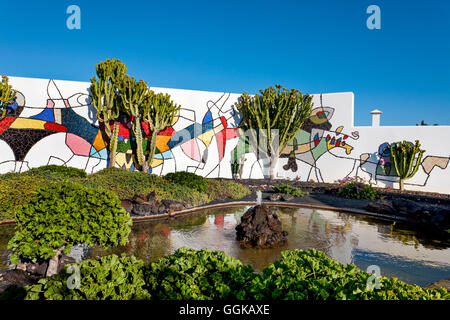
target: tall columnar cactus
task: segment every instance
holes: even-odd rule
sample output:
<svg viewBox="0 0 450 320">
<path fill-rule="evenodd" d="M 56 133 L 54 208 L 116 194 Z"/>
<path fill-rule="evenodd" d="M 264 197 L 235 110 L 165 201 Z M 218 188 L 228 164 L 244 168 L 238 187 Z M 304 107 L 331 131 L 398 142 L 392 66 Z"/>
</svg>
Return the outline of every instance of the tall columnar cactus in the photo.
<svg viewBox="0 0 450 320">
<path fill-rule="evenodd" d="M 159 132 L 160 132 L 172 124 L 181 106 L 176 104 L 170 99 L 170 95 L 160 93 L 156 94 L 152 91 L 150 91 L 143 108 L 143 121 L 148 122 L 151 132 L 150 146 L 145 163 L 145 167 L 149 168 L 153 160 L 156 147 L 156 139 Z"/>
<path fill-rule="evenodd" d="M 132 130 L 136 139 L 136 156 L 137 164 L 142 167 L 142 171 L 149 171 L 145 166 L 145 156 L 143 148 L 144 140 L 142 134 L 141 122 L 143 114 L 144 102 L 149 99 L 149 90 L 146 82 L 142 80 L 136 81 L 133 77 L 125 76 L 124 80 L 120 84 L 119 89 L 120 87 L 121 99 L 125 110 L 129 116 L 133 118 Z"/>
<path fill-rule="evenodd" d="M 414 145 L 406 141 L 400 142 L 396 142 L 390 145 L 390 153 L 391 161 L 395 170 L 395 172 L 399 179 L 400 190 L 404 190 L 404 180 L 410 179 L 415 175 L 418 170 L 420 166 L 422 157 L 425 150 L 420 149 L 420 145 L 418 140 L 416 140 Z"/>
<path fill-rule="evenodd" d="M 270 87 L 264 90 L 260 90 L 261 95 L 257 94 L 253 96 L 244 93 L 235 105 L 242 116 L 240 127 L 246 131 L 250 129 L 251 137 L 250 142 L 254 151 L 256 151 L 270 162 L 270 179 L 275 178 L 275 170 L 280 153 L 295 136 L 304 122 L 310 115 L 313 105 L 312 100 L 313 96 L 308 94 L 304 95 L 297 89 L 292 89 L 288 90 L 277 84 L 276 88 Z M 274 129 L 278 129 L 278 135 L 275 134 Z"/>
<path fill-rule="evenodd" d="M 113 131 L 111 129 L 110 124 L 118 119 L 120 112 L 121 105 L 118 86 L 123 80 L 125 73 L 127 70 L 126 65 L 119 60 L 115 59 L 108 59 L 96 65 L 96 73 L 99 78 L 98 81 L 95 75 L 91 80 L 91 84 L 90 88 L 93 101 L 93 104 L 97 111 L 97 120 L 104 125 L 101 126 L 104 140 L 108 142 L 109 145 L 110 155 L 109 167 L 113 167 L 115 163 L 115 156 L 117 145 L 118 124 L 114 123 Z"/>
<path fill-rule="evenodd" d="M 8 84 L 8 80 L 9 80 L 7 76 L 2 76 L 2 79 L 0 83 L 0 109 L 1 111 L 0 120 L 4 118 L 6 116 L 7 110 L 7 106 L 12 102 L 16 95 L 16 91 L 12 88 L 12 86 Z"/>
</svg>

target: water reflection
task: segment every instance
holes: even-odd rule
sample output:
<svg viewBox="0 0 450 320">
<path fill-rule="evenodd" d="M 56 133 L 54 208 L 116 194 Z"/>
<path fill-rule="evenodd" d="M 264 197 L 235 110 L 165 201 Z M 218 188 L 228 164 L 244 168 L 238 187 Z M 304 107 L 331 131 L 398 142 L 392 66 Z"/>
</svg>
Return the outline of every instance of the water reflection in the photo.
<svg viewBox="0 0 450 320">
<path fill-rule="evenodd" d="M 90 255 L 94 257 L 114 253 L 118 254 L 124 252 L 149 262 L 171 253 L 182 246 L 198 249 L 206 248 L 223 251 L 227 254 L 237 258 L 245 264 L 251 264 L 258 273 L 271 263 L 281 257 L 280 252 L 287 249 L 318 249 L 343 263 L 352 263 L 365 270 L 368 266 L 374 264 L 380 266 L 382 275 L 398 278 L 409 283 L 424 285 L 450 276 L 450 243 L 422 234 L 408 226 L 386 222 L 365 217 L 322 210 L 287 208 L 274 208 L 283 224 L 283 229 L 289 232 L 287 245 L 273 249 L 241 249 L 235 238 L 235 227 L 248 207 L 235 207 L 209 210 L 170 220 L 143 222 L 135 222 L 129 243 L 125 246 L 104 250 L 95 246 Z M 0 253 L 7 247 L 0 241 Z M 0 236 L 0 240 L 8 236 Z M 2 226 L 0 235 L 4 230 Z"/>
</svg>

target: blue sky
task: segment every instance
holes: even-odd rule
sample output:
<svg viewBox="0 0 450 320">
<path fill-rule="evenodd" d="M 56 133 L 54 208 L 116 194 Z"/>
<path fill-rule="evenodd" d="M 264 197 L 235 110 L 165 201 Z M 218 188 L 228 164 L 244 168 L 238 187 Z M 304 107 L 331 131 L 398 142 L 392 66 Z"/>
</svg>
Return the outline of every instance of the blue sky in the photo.
<svg viewBox="0 0 450 320">
<path fill-rule="evenodd" d="M 383 111 L 381 125 L 414 125 L 422 120 L 431 124 L 450 125 L 450 0 L 411 1 L 395 0 L 384 1 L 378 0 L 252 1 L 248 0 L 168 1 L 107 1 L 57 0 L 51 1 L 2 1 L 0 18 L 3 22 L 0 56 L 0 74 L 16 76 L 88 81 L 95 74 L 95 64 L 108 58 L 118 58 L 127 64 L 129 74 L 145 80 L 152 86 L 200 90 L 255 93 L 260 89 L 276 84 L 310 93 L 352 91 L 355 95 L 355 125 L 370 125 L 369 112 L 376 108 Z M 66 25 L 66 9 L 71 3 L 81 7 L 81 30 L 67 30 Z M 373 3 L 381 8 L 381 30 L 368 30 L 366 9 Z"/>
</svg>

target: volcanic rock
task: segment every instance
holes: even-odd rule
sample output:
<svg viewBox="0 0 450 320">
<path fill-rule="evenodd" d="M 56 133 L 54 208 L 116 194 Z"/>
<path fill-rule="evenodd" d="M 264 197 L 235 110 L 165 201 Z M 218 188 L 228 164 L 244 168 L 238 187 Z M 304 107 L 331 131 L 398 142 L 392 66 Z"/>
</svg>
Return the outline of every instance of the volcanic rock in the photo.
<svg viewBox="0 0 450 320">
<path fill-rule="evenodd" d="M 282 230 L 282 225 L 277 215 L 271 212 L 269 208 L 265 205 L 258 205 L 251 208 L 242 216 L 240 224 L 236 226 L 236 239 L 240 241 L 241 247 L 268 248 L 276 247 L 285 244 L 287 241 L 287 232 Z"/>
</svg>

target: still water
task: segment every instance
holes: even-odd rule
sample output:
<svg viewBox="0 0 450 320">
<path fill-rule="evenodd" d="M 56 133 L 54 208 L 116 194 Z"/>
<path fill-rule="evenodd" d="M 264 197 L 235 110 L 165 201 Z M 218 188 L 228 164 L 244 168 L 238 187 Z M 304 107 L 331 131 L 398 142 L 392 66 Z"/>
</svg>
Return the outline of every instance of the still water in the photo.
<svg viewBox="0 0 450 320">
<path fill-rule="evenodd" d="M 324 251 L 327 255 L 345 264 L 352 263 L 365 271 L 369 265 L 378 265 L 383 276 L 396 277 L 406 282 L 423 286 L 435 281 L 450 277 L 450 243 L 431 238 L 401 224 L 377 220 L 371 218 L 330 211 L 301 208 L 271 208 L 279 215 L 284 230 L 288 231 L 288 244 L 274 249 L 241 249 L 235 238 L 235 226 L 240 222 L 240 218 L 248 207 L 233 207 L 208 210 L 170 220 L 134 222 L 128 245 L 104 250 L 98 247 L 91 248 L 91 258 L 114 253 L 118 254 L 124 252 L 149 262 L 154 261 L 184 246 L 196 249 L 206 248 L 221 251 L 240 260 L 245 264 L 250 264 L 256 271 L 260 272 L 271 263 L 280 258 L 281 251 L 289 249 L 306 249 L 313 248 Z M 13 226 L 1 226 L 0 231 L 0 253 L 2 257 L 0 269 L 5 269 L 7 256 L 6 245 L 13 232 Z"/>
</svg>

